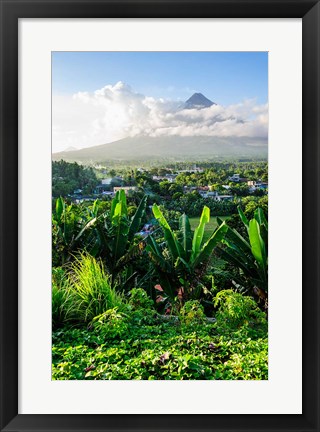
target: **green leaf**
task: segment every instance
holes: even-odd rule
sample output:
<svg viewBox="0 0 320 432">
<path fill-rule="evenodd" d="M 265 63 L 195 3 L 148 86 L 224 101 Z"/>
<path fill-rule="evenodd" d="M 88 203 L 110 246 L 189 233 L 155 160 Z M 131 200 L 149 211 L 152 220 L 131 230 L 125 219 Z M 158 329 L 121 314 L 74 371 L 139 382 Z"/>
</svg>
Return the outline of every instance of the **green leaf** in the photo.
<svg viewBox="0 0 320 432">
<path fill-rule="evenodd" d="M 228 229 L 227 224 L 226 226 L 225 221 L 223 224 L 219 226 L 209 239 L 203 246 L 199 254 L 193 259 L 191 257 L 191 264 L 194 268 L 198 265 L 203 264 L 205 264 L 210 258 L 214 248 L 221 242 L 225 235 Z"/>
<path fill-rule="evenodd" d="M 111 203 L 111 207 L 110 214 L 111 220 L 112 220 L 115 214 L 115 211 L 118 205 L 118 209 L 121 208 L 121 214 L 125 216 L 127 216 L 127 207 L 125 191 L 122 189 L 120 189 L 120 190 L 116 192 L 116 194 Z M 119 206 L 120 203 L 120 208 Z"/>
<path fill-rule="evenodd" d="M 122 216 L 122 211 L 123 205 L 122 203 L 118 203 L 115 210 L 115 214 L 112 221 L 114 225 L 113 230 L 114 235 L 113 248 L 112 246 L 113 264 L 115 268 L 117 262 L 121 257 L 126 249 L 128 241 L 128 236 L 129 228 L 127 220 Z"/>
<path fill-rule="evenodd" d="M 251 278 L 256 276 L 257 268 L 256 270 L 255 263 L 252 256 L 252 258 L 251 259 L 239 253 L 231 248 L 223 249 L 219 247 L 217 247 L 217 251 L 218 251 L 220 257 L 229 263 L 231 263 L 242 270 L 247 276 L 251 277 Z"/>
<path fill-rule="evenodd" d="M 61 219 L 62 213 L 63 213 L 65 208 L 65 204 L 62 198 L 60 196 L 56 201 L 56 211 L 57 221 L 60 221 Z"/>
<path fill-rule="evenodd" d="M 237 207 L 239 215 L 243 223 L 246 227 L 248 230 L 249 228 L 249 222 L 245 215 L 240 206 Z"/>
<path fill-rule="evenodd" d="M 96 223 L 97 219 L 96 217 L 92 219 L 84 226 L 76 237 L 74 241 L 77 242 L 81 237 L 84 233 L 86 231 L 90 228 Z"/>
<path fill-rule="evenodd" d="M 195 258 L 198 254 L 201 248 L 205 226 L 209 221 L 210 219 L 210 209 L 206 206 L 204 206 L 200 219 L 199 225 L 198 226 L 195 230 L 193 238 L 192 247 L 192 251 L 191 260 L 194 260 Z"/>
<path fill-rule="evenodd" d="M 154 216 L 156 218 L 163 229 L 164 233 L 164 236 L 166 241 L 172 257 L 174 261 L 176 260 L 178 256 L 184 255 L 184 252 L 181 246 L 177 240 L 175 235 L 164 216 L 159 208 L 155 203 L 152 208 Z"/>
<path fill-rule="evenodd" d="M 182 236 L 182 246 L 186 254 L 187 259 L 189 259 L 191 250 L 192 248 L 192 233 L 189 219 L 186 214 L 184 214 L 180 217 L 179 222 L 179 226 Z"/>
<path fill-rule="evenodd" d="M 147 196 L 144 196 L 141 200 L 137 209 L 131 221 L 129 231 L 129 240 L 131 240 L 138 231 L 141 224 L 142 218 L 145 212 L 147 200 Z"/>
<path fill-rule="evenodd" d="M 259 225 L 256 219 L 251 219 L 249 225 L 249 236 L 251 247 L 252 253 L 254 256 L 259 265 L 264 269 L 265 269 L 266 265 L 266 257 L 265 246 L 262 238 L 260 234 L 260 230 Z"/>
<path fill-rule="evenodd" d="M 119 202 L 120 191 L 117 191 L 114 198 L 112 199 L 111 203 L 110 216 L 111 221 L 112 219 L 113 218 L 116 206 Z"/>
<path fill-rule="evenodd" d="M 216 218 L 218 225 L 221 225 L 224 221 L 218 216 Z"/>
<path fill-rule="evenodd" d="M 119 202 L 123 203 L 122 204 L 122 214 L 123 216 L 127 216 L 127 204 L 125 191 L 122 189 L 120 189 L 119 194 Z"/>
<path fill-rule="evenodd" d="M 260 225 L 265 225 L 265 226 L 268 231 L 268 223 L 263 211 L 260 207 L 256 209 L 254 213 L 254 217 Z"/>
<path fill-rule="evenodd" d="M 260 234 L 265 244 L 266 249 L 266 253 L 267 253 L 268 241 L 268 223 L 263 211 L 261 208 L 258 208 L 255 210 L 254 217 L 257 221 L 259 223 L 260 229 Z"/>
<path fill-rule="evenodd" d="M 230 247 L 238 250 L 239 252 L 242 251 L 245 253 L 250 253 L 251 251 L 251 247 L 247 240 L 238 233 L 239 232 L 232 228 L 231 229 L 228 225 L 228 230 L 226 235 L 224 239 L 224 243 L 225 243 Z"/>
<path fill-rule="evenodd" d="M 92 207 L 92 212 L 95 217 L 96 217 L 98 212 L 99 206 L 99 201 L 97 200 L 95 200 Z"/>
</svg>

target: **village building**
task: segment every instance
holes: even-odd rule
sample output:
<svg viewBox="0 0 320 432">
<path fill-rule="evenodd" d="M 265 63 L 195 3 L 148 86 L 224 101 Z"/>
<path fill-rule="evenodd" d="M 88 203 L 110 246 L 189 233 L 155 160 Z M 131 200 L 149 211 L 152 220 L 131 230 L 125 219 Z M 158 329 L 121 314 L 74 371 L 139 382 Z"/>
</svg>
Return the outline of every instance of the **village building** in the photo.
<svg viewBox="0 0 320 432">
<path fill-rule="evenodd" d="M 124 190 L 126 195 L 127 195 L 129 191 L 137 191 L 138 189 L 138 187 L 134 186 L 122 186 L 118 187 L 114 187 L 113 189 L 114 194 L 115 193 L 120 190 Z"/>
</svg>

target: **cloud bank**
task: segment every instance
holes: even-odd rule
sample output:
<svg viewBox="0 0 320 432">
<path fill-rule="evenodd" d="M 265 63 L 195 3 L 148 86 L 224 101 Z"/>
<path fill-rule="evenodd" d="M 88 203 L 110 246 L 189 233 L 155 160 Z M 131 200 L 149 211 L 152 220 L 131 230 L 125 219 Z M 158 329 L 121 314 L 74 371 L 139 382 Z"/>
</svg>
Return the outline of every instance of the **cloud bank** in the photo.
<svg viewBox="0 0 320 432">
<path fill-rule="evenodd" d="M 108 85 L 93 92 L 79 92 L 72 96 L 58 95 L 53 95 L 53 126 L 52 130 L 53 146 L 53 152 L 61 151 L 70 147 L 83 148 L 118 140 L 130 136 L 149 136 L 153 137 L 170 136 L 205 136 L 266 138 L 268 133 L 268 105 L 257 105 L 254 100 L 247 100 L 235 105 L 228 106 L 214 105 L 210 107 L 201 109 L 183 109 L 183 103 L 179 101 L 157 99 L 137 93 L 128 85 L 120 81 L 114 85 Z"/>
</svg>

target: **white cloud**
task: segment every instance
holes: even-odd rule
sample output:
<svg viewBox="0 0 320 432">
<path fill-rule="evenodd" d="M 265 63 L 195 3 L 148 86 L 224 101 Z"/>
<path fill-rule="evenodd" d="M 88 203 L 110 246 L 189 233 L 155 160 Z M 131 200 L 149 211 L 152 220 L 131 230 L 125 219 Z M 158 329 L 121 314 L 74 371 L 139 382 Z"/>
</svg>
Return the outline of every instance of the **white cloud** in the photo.
<svg viewBox="0 0 320 432">
<path fill-rule="evenodd" d="M 257 105 L 254 100 L 247 100 L 235 105 L 224 107 L 217 104 L 200 110 L 194 109 L 182 109 L 180 101 L 157 99 L 137 93 L 128 85 L 120 81 L 114 85 L 108 85 L 91 93 L 87 92 L 79 92 L 72 96 L 53 95 L 53 152 L 60 151 L 72 146 L 78 148 L 88 147 L 118 140 L 128 136 L 147 135 L 155 137 L 176 135 L 185 136 L 252 137 L 261 138 L 267 137 L 268 129 L 268 105 Z"/>
</svg>

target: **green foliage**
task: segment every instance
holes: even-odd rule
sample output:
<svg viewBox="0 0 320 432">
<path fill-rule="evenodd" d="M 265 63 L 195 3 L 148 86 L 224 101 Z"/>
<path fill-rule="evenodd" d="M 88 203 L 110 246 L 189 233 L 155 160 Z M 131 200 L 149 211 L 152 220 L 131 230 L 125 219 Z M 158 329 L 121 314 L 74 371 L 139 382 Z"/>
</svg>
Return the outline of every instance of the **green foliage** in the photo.
<svg viewBox="0 0 320 432">
<path fill-rule="evenodd" d="M 202 305 L 196 300 L 188 300 L 183 306 L 180 311 L 180 315 L 179 318 L 181 322 L 187 325 L 196 324 L 203 324 L 205 321 L 206 317 L 204 313 L 204 309 Z"/>
<path fill-rule="evenodd" d="M 219 307 L 219 309 L 215 316 L 217 321 L 215 325 L 218 333 L 232 333 L 240 329 L 244 332 L 249 332 L 251 337 L 256 331 L 262 336 L 267 333 L 267 322 L 265 313 L 261 311 L 252 297 L 246 296 L 231 290 L 221 290 L 216 296 L 214 301 L 215 307 Z"/>
<path fill-rule="evenodd" d="M 151 325 L 154 324 L 157 313 L 156 312 L 153 301 L 142 288 L 135 288 L 130 291 L 130 295 L 128 299 L 127 309 L 128 315 L 128 325 L 131 326 L 147 324 Z"/>
<path fill-rule="evenodd" d="M 268 215 L 268 196 L 266 195 L 262 197 L 258 197 L 252 196 L 243 198 L 241 201 L 241 205 L 244 209 L 244 212 L 246 216 L 250 219 L 254 217 L 254 213 L 258 208 L 262 209 L 267 219 Z"/>
<path fill-rule="evenodd" d="M 69 261 L 76 252 L 80 250 L 87 249 L 92 253 L 91 239 L 88 235 L 91 227 L 98 214 L 101 203 L 95 201 L 92 206 L 68 204 L 63 198 L 60 197 L 56 199 L 55 208 L 52 213 L 52 258 L 54 266 L 59 266 Z"/>
<path fill-rule="evenodd" d="M 115 308 L 109 309 L 101 314 L 94 317 L 89 327 L 95 329 L 98 334 L 102 337 L 112 337 L 110 338 L 124 337 L 128 329 L 128 324 L 126 320 L 126 315 L 122 312 L 118 312 L 118 307 L 113 307 Z"/>
<path fill-rule="evenodd" d="M 203 207 L 206 206 L 209 208 L 212 215 L 228 216 L 236 212 L 237 204 L 233 201 L 216 201 L 211 198 L 204 198 L 197 194 L 190 193 L 186 193 L 178 199 L 172 199 L 166 202 L 166 208 L 169 210 L 179 211 L 181 213 L 187 213 L 191 217 L 198 217 L 201 215 Z"/>
<path fill-rule="evenodd" d="M 84 250 L 94 256 L 102 259 L 111 276 L 111 284 L 116 286 L 121 272 L 141 254 L 143 247 L 143 242 L 135 236 L 140 229 L 146 206 L 147 196 L 141 200 L 132 217 L 129 217 L 125 192 L 120 189 L 112 201 L 109 211 L 101 212 L 101 206 L 105 207 L 101 201 L 96 201 L 90 206 L 67 205 L 61 197 L 56 200 L 56 206 L 52 216 L 53 265 L 60 265 L 71 260 L 73 255 L 79 251 Z"/>
<path fill-rule="evenodd" d="M 122 271 L 136 258 L 140 256 L 143 248 L 143 242 L 134 236 L 140 228 L 146 205 L 147 197 L 144 197 L 140 202 L 134 214 L 130 219 L 128 212 L 126 197 L 124 190 L 119 190 L 112 201 L 110 213 L 105 213 L 99 217 L 93 219 L 91 223 L 91 228 L 93 236 L 94 248 L 94 256 L 100 256 L 109 272 L 111 276 L 111 281 L 112 285 L 116 285 L 117 279 Z M 121 281 L 124 285 L 127 281 Z"/>
<path fill-rule="evenodd" d="M 68 320 L 70 312 L 72 309 L 72 300 L 71 295 L 67 287 L 67 277 L 66 273 L 63 268 L 59 267 L 57 268 L 53 268 L 52 273 L 52 328 L 55 329 L 65 324 Z"/>
<path fill-rule="evenodd" d="M 179 174 L 175 183 L 154 181 L 151 175 L 163 175 L 188 168 L 185 163 L 169 164 L 165 170 L 154 167 L 148 172 L 131 169 L 114 170 L 113 175 L 121 175 L 127 183 L 138 185 L 139 191 L 127 196 L 120 190 L 112 201 L 96 201 L 92 204 L 69 204 L 62 197 L 55 200 L 52 218 L 53 234 L 53 261 L 54 267 L 52 277 L 52 319 L 53 323 L 52 378 L 60 380 L 79 379 L 92 380 L 103 379 L 132 380 L 259 380 L 268 378 L 268 348 L 266 315 L 252 298 L 224 288 L 229 287 L 231 282 L 243 291 L 267 293 L 268 253 L 268 232 L 267 211 L 267 197 L 243 196 L 237 202 L 219 202 L 203 198 L 190 187 L 212 185 L 221 192 L 230 175 L 237 173 L 246 178 L 267 180 L 267 164 L 247 161 L 241 163 L 203 163 L 203 172 Z M 137 234 L 150 216 L 148 206 L 155 202 L 152 213 L 160 227 L 144 239 Z M 235 212 L 237 204 L 241 204 L 236 220 L 234 216 L 225 224 L 219 217 L 217 228 L 209 215 L 229 215 Z M 183 212 L 200 218 L 193 224 Z M 216 323 L 209 322 L 205 314 L 215 314 Z M 247 195 L 246 187 L 234 186 L 241 192 L 237 195 Z M 155 305 L 158 311 L 165 309 L 166 317 L 156 312 Z"/>
<path fill-rule="evenodd" d="M 252 292 L 259 290 L 265 294 L 268 292 L 268 223 L 261 208 L 255 209 L 254 218 L 249 221 L 240 208 L 238 209 L 240 218 L 247 231 L 247 236 L 243 236 L 235 229 L 229 227 L 223 241 L 225 247 L 218 248 L 219 255 L 226 261 L 232 264 L 241 271 L 235 278 L 235 282 L 239 284 L 246 289 Z M 220 221 L 221 225 L 224 222 Z"/>
<path fill-rule="evenodd" d="M 67 289 L 71 297 L 73 310 L 70 314 L 73 320 L 79 322 L 89 322 L 95 317 L 103 313 L 109 309 L 117 307 L 121 309 L 123 302 L 123 298 L 111 285 L 110 276 L 105 271 L 103 267 L 102 262 L 87 254 L 82 254 L 68 265 L 68 285 Z"/>
<path fill-rule="evenodd" d="M 162 287 L 168 297 L 172 300 L 179 294 L 180 300 L 185 300 L 200 297 L 201 288 L 199 293 L 199 285 L 201 285 L 201 277 L 204 273 L 213 251 L 216 246 L 223 238 L 227 230 L 227 226 L 223 223 L 214 231 L 206 242 L 203 241 L 205 226 L 210 221 L 210 210 L 206 207 L 203 208 L 202 215 L 198 226 L 192 237 L 192 233 L 189 220 L 185 214 L 181 216 L 179 233 L 175 233 L 170 226 L 158 206 L 154 204 L 153 212 L 163 231 L 165 240 L 164 247 L 160 246 L 153 237 L 150 238 L 147 250 L 157 273 Z"/>
<path fill-rule="evenodd" d="M 212 233 L 219 225 L 217 221 L 217 217 L 211 216 L 209 221 L 205 226 L 203 241 L 207 241 L 210 237 Z M 189 217 L 189 220 L 192 231 L 194 231 L 198 225 L 199 223 L 199 217 Z M 222 220 L 229 220 L 229 216 L 220 216 L 218 217 Z"/>
<path fill-rule="evenodd" d="M 174 231 L 179 229 L 179 221 L 182 215 L 181 212 L 174 210 L 168 210 L 164 205 L 160 205 L 159 207 L 166 220 L 167 220 L 170 226 Z"/>
<path fill-rule="evenodd" d="M 97 178 L 92 168 L 83 166 L 76 163 L 68 163 L 62 160 L 57 162 L 52 162 L 52 193 L 53 197 L 66 196 L 73 193 L 74 190 L 81 189 L 84 194 L 91 194 L 97 184 Z"/>
<path fill-rule="evenodd" d="M 103 331 L 98 327 L 94 328 L 90 331 L 83 329 L 64 329 L 53 334 L 52 364 L 52 379 L 57 380 L 264 380 L 268 379 L 268 349 L 266 337 L 248 337 L 247 333 L 240 330 L 233 335 L 217 335 L 213 324 L 202 324 L 195 328 L 193 324 L 181 326 L 174 321 L 163 322 L 154 320 L 153 325 L 147 324 L 135 324 L 131 321 L 125 330 L 121 327 L 125 318 L 121 317 L 118 311 L 111 311 L 101 324 Z M 106 325 L 114 314 L 116 314 L 115 324 L 111 326 Z"/>
<path fill-rule="evenodd" d="M 135 288 L 130 291 L 129 304 L 130 305 L 136 310 L 141 309 L 145 310 L 152 309 L 153 307 L 153 302 L 144 290 L 140 288 Z"/>
</svg>

